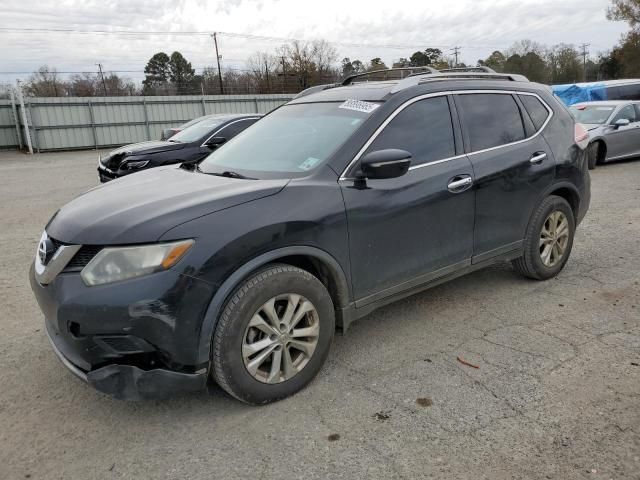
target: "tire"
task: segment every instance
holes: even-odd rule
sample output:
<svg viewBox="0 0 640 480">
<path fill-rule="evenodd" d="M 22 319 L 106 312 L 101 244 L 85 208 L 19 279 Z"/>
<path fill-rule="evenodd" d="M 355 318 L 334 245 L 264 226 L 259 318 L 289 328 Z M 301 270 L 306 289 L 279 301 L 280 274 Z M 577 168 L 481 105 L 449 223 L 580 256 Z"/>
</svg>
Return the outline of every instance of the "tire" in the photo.
<svg viewBox="0 0 640 480">
<path fill-rule="evenodd" d="M 567 201 L 561 197 L 553 195 L 544 199 L 534 213 L 527 227 L 522 256 L 511 263 L 518 272 L 526 277 L 538 280 L 546 280 L 555 276 L 562 270 L 570 255 L 573 243 L 575 231 L 575 220 L 573 212 Z M 561 226 L 563 217 L 566 221 L 566 237 L 562 227 L 555 229 L 552 236 L 550 232 L 553 224 Z M 554 241 L 558 246 L 558 250 L 553 249 Z M 562 256 L 557 254 L 562 248 Z M 540 242 L 544 237 L 545 243 Z M 547 253 L 551 253 L 547 259 Z"/>
<path fill-rule="evenodd" d="M 335 329 L 335 316 L 333 302 L 325 286 L 314 276 L 305 270 L 285 264 L 272 264 L 258 271 L 237 287 L 224 306 L 213 335 L 211 353 L 211 375 L 220 387 L 238 400 L 251 404 L 265 404 L 290 396 L 305 387 L 317 374 L 327 358 Z M 259 351 L 257 345 L 268 345 Z M 268 353 L 263 362 L 259 363 L 263 355 Z M 309 331 L 310 336 L 298 336 Z M 304 346 L 303 350 L 296 349 L 300 345 Z M 288 315 L 290 306 L 292 315 Z"/>
<path fill-rule="evenodd" d="M 599 143 L 593 143 L 589 145 L 587 152 L 588 164 L 588 170 L 594 170 L 599 162 L 598 163 L 599 147 Z"/>
</svg>

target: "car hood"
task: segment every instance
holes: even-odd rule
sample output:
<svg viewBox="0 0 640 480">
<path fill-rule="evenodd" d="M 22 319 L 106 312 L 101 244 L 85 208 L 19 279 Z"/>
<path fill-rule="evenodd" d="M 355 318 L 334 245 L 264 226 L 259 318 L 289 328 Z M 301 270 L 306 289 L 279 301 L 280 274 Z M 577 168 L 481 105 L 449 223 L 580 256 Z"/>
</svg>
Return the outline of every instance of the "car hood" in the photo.
<svg viewBox="0 0 640 480">
<path fill-rule="evenodd" d="M 147 141 L 138 143 L 126 145 L 116 149 L 101 157 L 100 160 L 101 164 L 106 167 L 113 170 L 117 170 L 120 164 L 125 157 L 136 155 L 146 155 L 183 149 L 187 145 L 183 143 L 164 141 Z"/>
<path fill-rule="evenodd" d="M 247 180 L 222 177 L 195 172 L 173 167 L 153 169 L 124 177 L 95 188 L 77 197 L 59 210 L 46 227 L 49 236 L 64 243 L 94 245 L 132 244 L 157 241 L 166 231 L 184 222 L 240 204 L 278 193 L 288 183 L 288 179 L 266 180 Z"/>
<path fill-rule="evenodd" d="M 603 127 L 603 125 L 599 124 L 583 124 L 583 125 L 587 130 L 588 131 L 596 130 L 597 129 Z"/>
</svg>

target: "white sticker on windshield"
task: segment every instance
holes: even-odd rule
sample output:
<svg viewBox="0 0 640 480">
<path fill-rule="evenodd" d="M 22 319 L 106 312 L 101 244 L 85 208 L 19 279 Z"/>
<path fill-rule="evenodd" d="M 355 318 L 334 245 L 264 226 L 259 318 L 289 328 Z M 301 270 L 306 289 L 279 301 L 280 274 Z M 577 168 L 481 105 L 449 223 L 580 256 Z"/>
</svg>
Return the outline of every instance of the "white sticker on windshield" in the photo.
<svg viewBox="0 0 640 480">
<path fill-rule="evenodd" d="M 613 107 L 597 107 L 596 110 L 603 111 L 609 111 L 613 110 Z"/>
<path fill-rule="evenodd" d="M 312 157 L 309 157 L 298 167 L 302 170 L 306 171 L 312 169 L 319 161 L 320 163 L 320 159 Z"/>
<path fill-rule="evenodd" d="M 339 108 L 357 111 L 365 113 L 371 113 L 381 105 L 364 101 L 349 99 L 339 106 Z"/>
</svg>

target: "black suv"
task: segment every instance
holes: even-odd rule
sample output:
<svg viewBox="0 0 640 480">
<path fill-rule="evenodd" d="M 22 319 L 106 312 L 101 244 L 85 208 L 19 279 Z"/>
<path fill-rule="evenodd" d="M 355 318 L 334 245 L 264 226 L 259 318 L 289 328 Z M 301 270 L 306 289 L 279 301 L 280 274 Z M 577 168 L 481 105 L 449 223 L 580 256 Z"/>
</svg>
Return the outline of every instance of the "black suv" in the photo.
<svg viewBox="0 0 640 480">
<path fill-rule="evenodd" d="M 88 191 L 61 208 L 46 225 L 31 272 L 31 285 L 46 320 L 46 331 L 59 358 L 75 374 L 99 390 L 127 399 L 156 397 L 174 390 L 202 389 L 210 378 L 241 401 L 260 405 L 299 391 L 316 375 L 327 357 L 334 332 L 382 305 L 496 262 L 510 261 L 525 276 L 542 281 L 558 274 L 569 258 L 576 226 L 588 210 L 590 195 L 585 132 L 546 87 L 514 75 L 466 71 L 425 73 L 394 81 L 350 82 L 305 94 L 269 114 L 203 161 L 198 168 L 162 167 Z"/>
<path fill-rule="evenodd" d="M 203 159 L 220 146 L 257 121 L 263 115 L 259 114 L 214 114 L 194 120 L 192 124 L 172 136 L 169 140 L 149 141 L 126 145 L 98 158 L 98 172 L 99 178 L 102 183 L 127 175 L 151 168 L 172 164 L 183 163 L 195 164 Z"/>
</svg>

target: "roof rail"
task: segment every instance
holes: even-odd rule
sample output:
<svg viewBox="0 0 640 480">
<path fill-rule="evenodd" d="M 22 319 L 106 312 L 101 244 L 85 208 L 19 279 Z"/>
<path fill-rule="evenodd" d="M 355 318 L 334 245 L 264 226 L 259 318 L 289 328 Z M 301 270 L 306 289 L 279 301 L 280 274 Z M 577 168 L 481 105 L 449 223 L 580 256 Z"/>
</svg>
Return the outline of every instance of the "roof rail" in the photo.
<svg viewBox="0 0 640 480">
<path fill-rule="evenodd" d="M 385 74 L 385 77 L 389 72 L 400 71 L 408 71 L 413 72 L 408 76 L 419 74 L 432 74 L 439 73 L 439 71 L 431 67 L 427 66 L 422 66 L 418 67 L 402 67 L 387 69 L 383 69 L 366 72 L 352 75 L 347 77 L 341 81 L 341 85 L 344 86 L 351 84 L 356 79 L 361 77 L 366 76 L 377 74 Z M 421 69 L 422 73 L 416 71 Z"/>
<path fill-rule="evenodd" d="M 386 76 L 388 72 L 399 71 L 406 71 L 411 72 L 406 78 L 417 75 L 434 74 L 438 74 L 440 71 L 428 66 L 422 66 L 418 67 L 404 67 L 387 69 L 383 69 L 366 72 L 352 75 L 347 77 L 338 83 L 326 84 L 310 87 L 298 93 L 294 98 L 295 99 L 333 88 L 350 85 L 357 79 L 363 77 L 376 74 L 383 74 Z"/>
<path fill-rule="evenodd" d="M 468 72 L 478 72 L 491 73 L 493 74 L 498 73 L 493 69 L 486 66 L 477 66 L 475 67 L 457 67 L 439 70 L 440 73 Z"/>
<path fill-rule="evenodd" d="M 529 82 L 528 78 L 520 74 L 500 73 L 486 66 L 472 67 L 461 67 L 439 70 L 426 66 L 422 67 L 407 67 L 378 70 L 352 75 L 338 83 L 319 85 L 308 88 L 297 94 L 294 98 L 295 99 L 325 90 L 353 84 L 353 81 L 358 78 L 374 74 L 384 74 L 394 71 L 408 71 L 412 72 L 407 77 L 400 79 L 396 85 L 390 90 L 391 94 L 396 93 L 410 87 L 433 81 L 474 79 L 497 80 L 506 80 L 518 82 Z M 413 72 L 416 70 L 422 70 L 422 72 Z"/>
<path fill-rule="evenodd" d="M 410 87 L 430 82 L 449 80 L 484 79 L 485 80 L 506 80 L 520 82 L 530 82 L 525 76 L 517 74 L 510 74 L 482 72 L 468 72 L 456 71 L 447 73 L 443 70 L 436 74 L 424 75 L 418 75 L 410 76 L 398 82 L 390 91 L 391 94 L 401 91 Z"/>
</svg>

